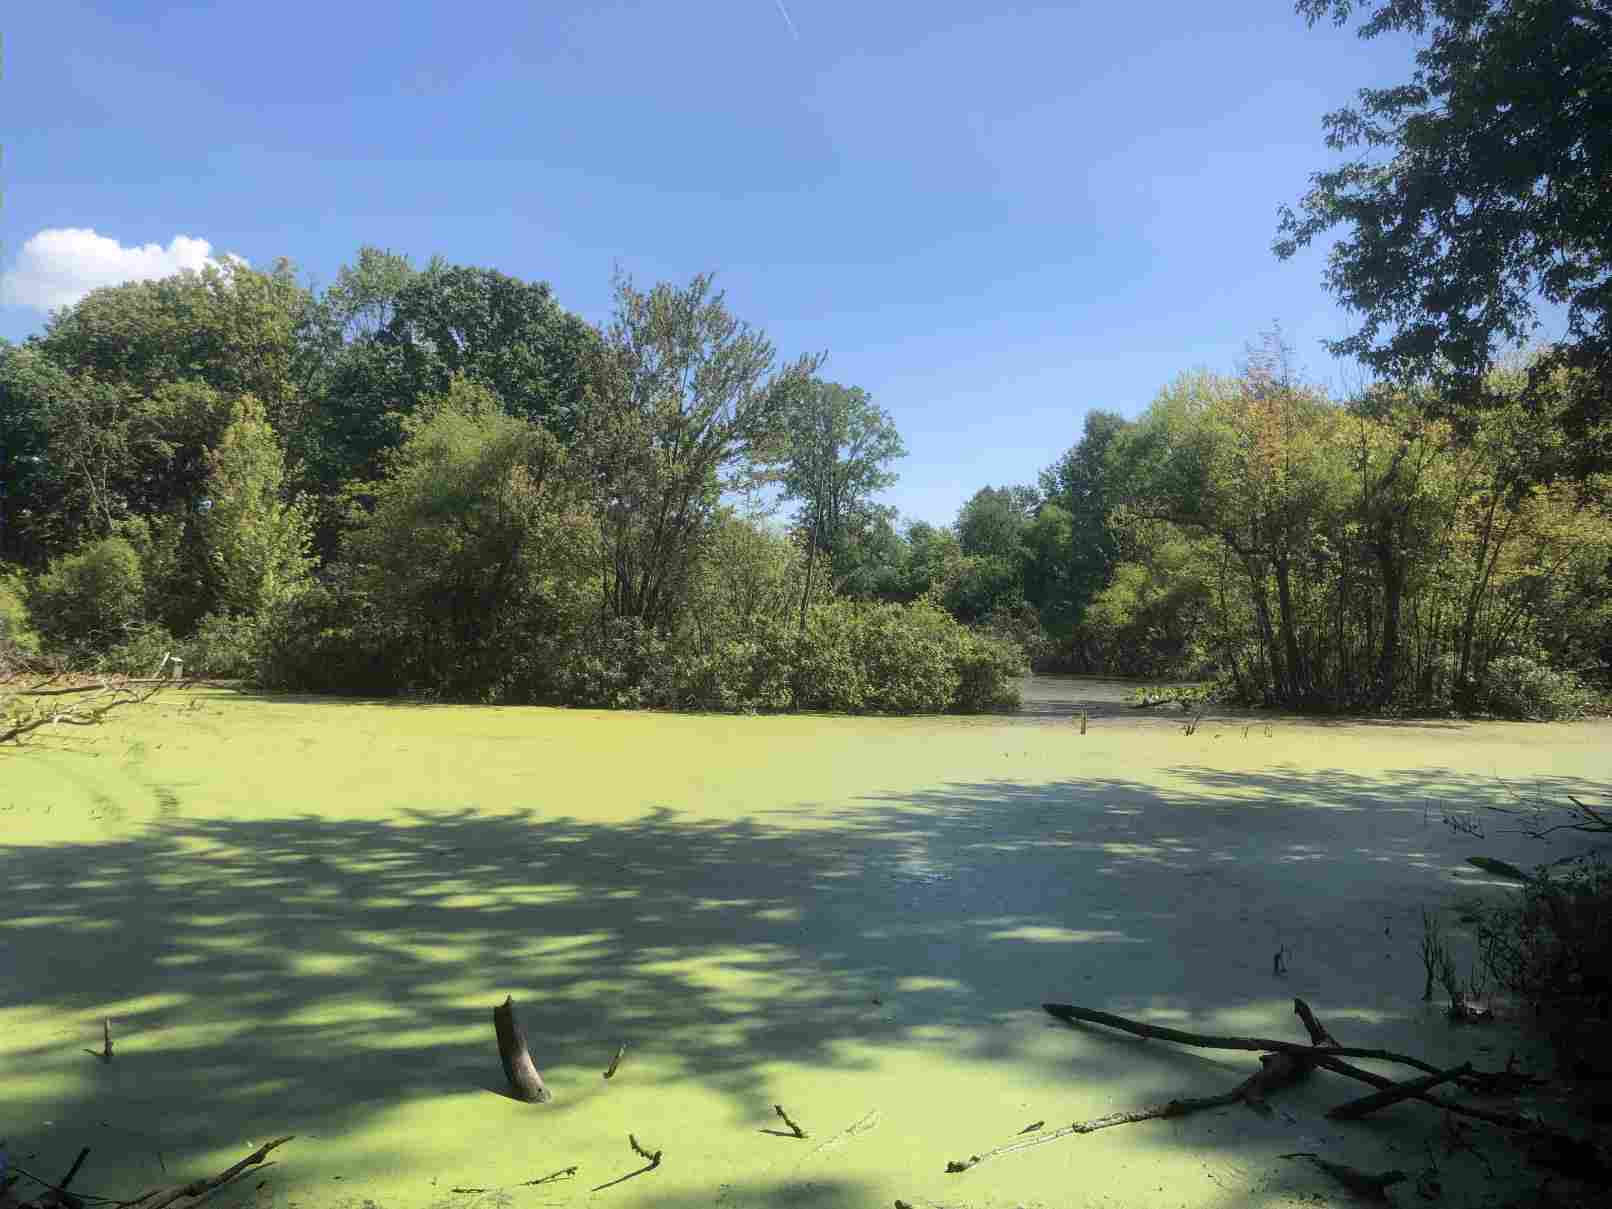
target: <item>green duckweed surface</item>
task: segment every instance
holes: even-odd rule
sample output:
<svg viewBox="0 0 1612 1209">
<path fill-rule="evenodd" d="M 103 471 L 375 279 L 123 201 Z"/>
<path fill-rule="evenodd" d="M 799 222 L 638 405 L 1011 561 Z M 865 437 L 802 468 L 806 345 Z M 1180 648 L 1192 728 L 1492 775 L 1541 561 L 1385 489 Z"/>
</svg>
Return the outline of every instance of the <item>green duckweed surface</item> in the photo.
<svg viewBox="0 0 1612 1209">
<path fill-rule="evenodd" d="M 1481 843 L 1442 824 L 1442 814 L 1508 800 L 1508 791 L 1604 793 L 1612 726 L 1335 722 L 1208 720 L 1189 738 L 1177 720 L 1098 711 L 1086 736 L 1057 708 L 989 719 L 746 718 L 413 705 L 243 694 L 206 688 L 173 693 L 100 729 L 0 759 L 0 1137 L 22 1167 L 58 1176 L 90 1145 L 74 1190 L 121 1197 L 219 1170 L 280 1133 L 298 1138 L 214 1199 L 220 1204 L 309 1209 L 531 1206 L 1141 1206 L 1295 1205 L 1346 1196 L 1289 1151 L 1310 1151 L 1364 1167 L 1418 1169 L 1442 1122 L 1414 1104 L 1344 1127 L 1322 1113 L 1358 1090 L 1321 1075 L 1284 1095 L 1268 1117 L 1237 1107 L 1063 1139 L 948 1176 L 945 1164 L 1012 1140 L 1023 1130 L 1230 1088 L 1251 1070 L 1251 1055 L 1188 1049 L 1053 1023 L 1038 1006 L 1057 999 L 1191 1029 L 1304 1040 L 1291 1003 L 1302 995 L 1345 1043 L 1406 1049 L 1439 1064 L 1531 1051 L 1512 1026 L 1452 1031 L 1421 998 L 1420 908 L 1505 889 L 1462 862 L 1478 852 L 1531 865 L 1572 849 L 1492 834 Z M 489 1015 L 511 994 L 554 1102 L 527 1106 L 504 1097 Z M 1461 1155 L 1444 1159 L 1444 1180 L 1478 1197 L 1503 1184 Z M 665 1156 L 657 1169 L 614 1182 L 643 1166 L 627 1135 Z M 116 1058 L 97 1062 L 102 1018 L 111 1018 Z M 600 1076 L 621 1041 L 630 1047 L 614 1081 Z M 781 1137 L 780 1103 L 810 1136 Z M 576 1177 L 519 1186 L 574 1164 Z"/>
</svg>

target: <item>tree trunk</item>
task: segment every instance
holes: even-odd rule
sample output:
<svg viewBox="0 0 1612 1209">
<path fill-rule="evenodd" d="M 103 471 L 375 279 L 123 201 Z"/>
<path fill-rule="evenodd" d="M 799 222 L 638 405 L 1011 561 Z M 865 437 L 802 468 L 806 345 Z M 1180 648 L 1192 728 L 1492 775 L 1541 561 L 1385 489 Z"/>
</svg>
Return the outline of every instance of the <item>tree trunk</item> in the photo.
<svg viewBox="0 0 1612 1209">
<path fill-rule="evenodd" d="M 1308 676 L 1298 643 L 1293 605 L 1289 564 L 1286 554 L 1280 554 L 1274 561 L 1278 592 L 1278 601 L 1285 655 L 1288 670 L 1290 703 L 1298 706 L 1308 697 Z"/>
<path fill-rule="evenodd" d="M 507 997 L 503 1004 L 493 1010 L 495 1030 L 500 1058 L 509 1085 L 511 1097 L 525 1102 L 542 1103 L 552 1099 L 529 1054 L 524 1034 L 515 1018 L 512 997 Z"/>
<path fill-rule="evenodd" d="M 1392 697 L 1396 681 L 1399 659 L 1400 626 L 1405 576 L 1405 570 L 1388 540 L 1380 540 L 1375 547 L 1384 583 L 1384 606 L 1381 645 L 1377 671 L 1377 705 L 1386 705 Z"/>
</svg>

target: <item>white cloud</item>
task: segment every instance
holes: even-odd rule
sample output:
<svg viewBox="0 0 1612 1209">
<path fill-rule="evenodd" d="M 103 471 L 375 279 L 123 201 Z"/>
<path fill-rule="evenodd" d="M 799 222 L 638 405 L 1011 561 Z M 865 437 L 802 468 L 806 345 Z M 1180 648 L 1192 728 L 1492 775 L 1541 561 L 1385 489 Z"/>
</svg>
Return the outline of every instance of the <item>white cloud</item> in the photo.
<svg viewBox="0 0 1612 1209">
<path fill-rule="evenodd" d="M 165 249 L 156 243 L 127 247 L 88 228 L 45 229 L 23 243 L 12 268 L 0 276 L 0 304 L 25 306 L 47 311 L 74 304 L 95 288 L 166 277 L 185 269 L 198 270 L 226 259 L 245 265 L 243 258 L 229 254 L 215 259 L 209 241 L 182 235 L 174 237 Z"/>
</svg>

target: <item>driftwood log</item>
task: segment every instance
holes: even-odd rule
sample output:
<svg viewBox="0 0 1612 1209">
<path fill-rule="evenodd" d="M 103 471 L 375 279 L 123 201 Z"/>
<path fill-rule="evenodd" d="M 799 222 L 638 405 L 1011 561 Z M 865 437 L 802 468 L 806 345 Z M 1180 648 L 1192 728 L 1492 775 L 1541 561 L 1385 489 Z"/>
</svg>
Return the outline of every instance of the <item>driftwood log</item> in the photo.
<svg viewBox="0 0 1612 1209">
<path fill-rule="evenodd" d="M 515 1017 L 512 997 L 506 996 L 506 1000 L 492 1011 L 499 1055 L 512 1097 L 523 1102 L 540 1103 L 551 1101 L 552 1095 L 546 1087 L 529 1053 L 525 1036 Z"/>
</svg>

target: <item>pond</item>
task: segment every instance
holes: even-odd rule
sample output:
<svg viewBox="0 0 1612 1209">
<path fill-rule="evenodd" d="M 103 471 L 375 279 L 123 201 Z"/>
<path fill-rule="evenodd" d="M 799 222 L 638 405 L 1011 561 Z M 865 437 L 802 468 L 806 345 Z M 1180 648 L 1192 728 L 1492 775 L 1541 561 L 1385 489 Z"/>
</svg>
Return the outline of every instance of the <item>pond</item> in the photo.
<svg viewBox="0 0 1612 1209">
<path fill-rule="evenodd" d="M 190 689 L 0 765 L 0 1136 L 26 1168 L 60 1175 L 90 1145 L 74 1190 L 119 1196 L 220 1170 L 274 1135 L 298 1137 L 218 1197 L 220 1205 L 484 1208 L 495 1205 L 746 1206 L 1287 1205 L 1336 1189 L 1285 1152 L 1312 1151 L 1366 1168 L 1410 1167 L 1441 1126 L 1434 1111 L 1401 1105 L 1367 1126 L 1334 1126 L 1322 1113 L 1356 1091 L 1323 1076 L 1282 1095 L 1268 1118 L 1239 1107 L 1071 1137 L 949 1176 L 945 1164 L 1006 1142 L 1037 1120 L 1055 1126 L 1165 1099 L 1225 1091 L 1251 1071 L 1251 1055 L 1182 1049 L 1050 1021 L 1038 1005 L 1059 1000 L 1197 1031 L 1306 1040 L 1292 1005 L 1302 995 L 1345 1044 L 1397 1048 L 1439 1064 L 1533 1052 L 1512 1025 L 1453 1031 L 1421 1000 L 1420 909 L 1506 888 L 1463 862 L 1478 853 L 1528 865 L 1569 852 L 1572 841 L 1468 836 L 1444 823 L 1524 795 L 1605 794 L 1612 726 L 1230 718 L 1214 713 L 1189 737 L 1179 717 L 1126 709 L 1119 682 L 1031 677 L 1022 714 L 999 718 L 723 717 L 393 704 Z M 490 1010 L 511 994 L 553 1102 L 527 1106 L 503 1097 Z M 664 1156 L 654 1170 L 592 1192 L 643 1166 L 627 1136 Z M 1445 1189 L 1486 1178 L 1449 1158 Z M 98 1062 L 103 1018 L 110 1018 L 115 1059 Z M 600 1076 L 623 1041 L 629 1046 L 615 1079 Z M 776 1104 L 809 1134 L 787 1137 Z M 576 1165 L 576 1176 L 517 1186 Z"/>
</svg>

